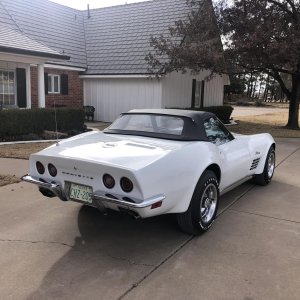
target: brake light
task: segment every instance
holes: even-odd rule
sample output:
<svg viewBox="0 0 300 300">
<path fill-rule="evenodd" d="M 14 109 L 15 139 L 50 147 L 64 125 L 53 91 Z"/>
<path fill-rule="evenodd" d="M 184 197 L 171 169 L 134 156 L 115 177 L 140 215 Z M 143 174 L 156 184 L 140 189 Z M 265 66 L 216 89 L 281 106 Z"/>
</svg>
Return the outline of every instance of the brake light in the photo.
<svg viewBox="0 0 300 300">
<path fill-rule="evenodd" d="M 120 184 L 123 191 L 127 193 L 131 192 L 133 189 L 133 184 L 131 180 L 125 177 L 122 177 L 120 181 Z"/>
<path fill-rule="evenodd" d="M 38 162 L 40 161 L 36 162 L 36 168 L 39 174 L 41 174 L 41 175 L 45 173 L 45 169 L 44 165 L 40 162 Z"/>
<path fill-rule="evenodd" d="M 114 178 L 110 175 L 108 174 L 104 174 L 103 177 L 103 182 L 106 188 L 111 189 L 115 186 L 115 182 Z"/>
<path fill-rule="evenodd" d="M 49 173 L 52 177 L 56 177 L 57 173 L 57 171 L 56 167 L 52 164 L 48 164 L 48 169 Z"/>
</svg>

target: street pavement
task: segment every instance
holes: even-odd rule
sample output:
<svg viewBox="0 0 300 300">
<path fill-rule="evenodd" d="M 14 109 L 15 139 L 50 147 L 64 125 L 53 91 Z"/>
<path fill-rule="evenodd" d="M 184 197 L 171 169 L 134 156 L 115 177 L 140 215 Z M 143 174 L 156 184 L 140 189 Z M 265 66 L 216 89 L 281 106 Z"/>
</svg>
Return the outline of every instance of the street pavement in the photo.
<svg viewBox="0 0 300 300">
<path fill-rule="evenodd" d="M 300 143 L 300 139 L 277 139 L 277 166 L 273 182 L 266 187 L 255 186 L 248 182 L 222 197 L 218 218 L 211 229 L 205 234 L 199 237 L 194 237 L 184 234 L 177 230 L 173 216 L 163 216 L 142 220 L 136 220 L 114 213 L 103 215 L 94 209 L 71 202 L 62 202 L 56 198 L 46 199 L 38 192 L 36 187 L 26 183 L 13 184 L 0 188 L 0 299 L 206 299 L 240 299 L 244 300 L 271 299 L 300 299 Z M 0 173 L 24 175 L 27 171 L 28 161 L 0 159 Z"/>
</svg>

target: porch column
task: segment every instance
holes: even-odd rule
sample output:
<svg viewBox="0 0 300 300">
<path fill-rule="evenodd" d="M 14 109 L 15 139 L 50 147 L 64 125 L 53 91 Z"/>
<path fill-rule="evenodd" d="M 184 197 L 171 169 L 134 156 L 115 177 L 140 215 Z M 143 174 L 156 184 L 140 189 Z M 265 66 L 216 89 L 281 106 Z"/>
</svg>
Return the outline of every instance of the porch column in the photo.
<svg viewBox="0 0 300 300">
<path fill-rule="evenodd" d="M 38 107 L 41 108 L 45 108 L 45 90 L 44 73 L 44 64 L 38 64 Z"/>
<path fill-rule="evenodd" d="M 26 85 L 27 101 L 27 108 L 30 109 L 31 107 L 31 79 L 30 64 L 29 64 L 27 65 L 26 66 Z"/>
</svg>

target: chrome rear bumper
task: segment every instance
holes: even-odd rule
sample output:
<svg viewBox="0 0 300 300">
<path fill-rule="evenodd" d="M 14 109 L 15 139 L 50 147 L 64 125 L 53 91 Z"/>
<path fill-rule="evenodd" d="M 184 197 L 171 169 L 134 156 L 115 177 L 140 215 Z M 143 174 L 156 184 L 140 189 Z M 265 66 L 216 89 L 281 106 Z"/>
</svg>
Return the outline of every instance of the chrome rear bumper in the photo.
<svg viewBox="0 0 300 300">
<path fill-rule="evenodd" d="M 135 209 L 141 209 L 146 208 L 163 201 L 166 197 L 163 195 L 158 195 L 147 199 L 138 203 L 126 202 L 128 201 L 108 197 L 105 193 L 101 194 L 95 192 L 92 197 L 94 201 L 106 202 L 115 204 L 124 208 Z M 42 181 L 33 177 L 29 175 L 24 175 L 21 179 L 26 182 L 34 184 L 43 189 L 47 189 L 62 200 L 64 201 L 71 200 L 62 189 L 59 185 Z"/>
<path fill-rule="evenodd" d="M 36 185 L 42 188 L 46 189 L 50 191 L 56 196 L 65 201 L 67 200 L 60 186 L 56 184 L 45 182 L 38 179 L 36 179 L 28 175 L 26 175 L 21 178 L 23 181 L 31 183 Z"/>
</svg>

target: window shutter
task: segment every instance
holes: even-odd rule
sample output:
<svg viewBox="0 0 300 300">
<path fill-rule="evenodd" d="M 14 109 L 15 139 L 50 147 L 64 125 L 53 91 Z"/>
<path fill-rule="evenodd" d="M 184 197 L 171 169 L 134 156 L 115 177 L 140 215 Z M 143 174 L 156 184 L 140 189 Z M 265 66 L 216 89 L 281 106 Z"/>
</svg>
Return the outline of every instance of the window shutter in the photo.
<svg viewBox="0 0 300 300">
<path fill-rule="evenodd" d="M 45 92 L 46 96 L 48 93 L 48 73 L 44 73 L 44 78 Z"/>
<path fill-rule="evenodd" d="M 204 108 L 204 96 L 205 86 L 205 82 L 206 81 L 202 80 L 201 85 L 201 99 L 200 108 Z"/>
<path fill-rule="evenodd" d="M 26 79 L 26 73 L 25 69 L 21 68 L 17 68 L 16 71 L 17 90 L 17 103 L 19 108 L 26 108 L 27 104 L 27 98 Z"/>
<path fill-rule="evenodd" d="M 62 74 L 61 77 L 61 94 L 66 95 L 68 95 L 69 88 L 68 87 L 68 75 L 66 74 Z"/>
<path fill-rule="evenodd" d="M 195 100 L 196 84 L 196 79 L 193 79 L 192 84 L 192 94 L 191 107 L 194 108 L 195 108 Z"/>
</svg>

